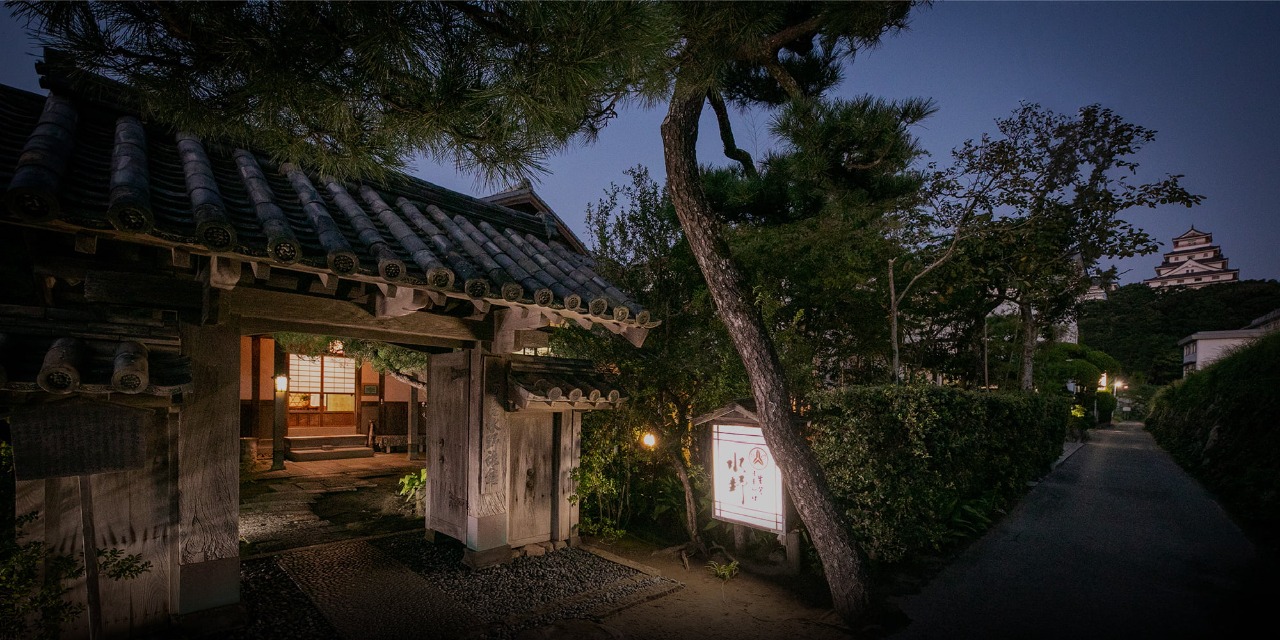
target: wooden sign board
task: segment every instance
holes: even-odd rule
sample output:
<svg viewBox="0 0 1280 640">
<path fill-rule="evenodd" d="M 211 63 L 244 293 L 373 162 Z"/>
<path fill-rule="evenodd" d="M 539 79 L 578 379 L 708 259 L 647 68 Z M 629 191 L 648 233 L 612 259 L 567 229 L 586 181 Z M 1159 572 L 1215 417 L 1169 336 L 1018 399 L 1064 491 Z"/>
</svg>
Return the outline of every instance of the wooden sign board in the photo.
<svg viewBox="0 0 1280 640">
<path fill-rule="evenodd" d="M 144 430 L 155 419 L 152 411 L 99 402 L 79 399 L 69 401 L 15 409 L 10 420 L 16 477 L 21 481 L 122 471 L 142 468 L 146 460 Z"/>
<path fill-rule="evenodd" d="M 714 423 L 712 431 L 714 503 L 713 518 L 779 534 L 787 532 L 787 510 L 781 473 L 769 450 L 759 426 Z"/>
</svg>

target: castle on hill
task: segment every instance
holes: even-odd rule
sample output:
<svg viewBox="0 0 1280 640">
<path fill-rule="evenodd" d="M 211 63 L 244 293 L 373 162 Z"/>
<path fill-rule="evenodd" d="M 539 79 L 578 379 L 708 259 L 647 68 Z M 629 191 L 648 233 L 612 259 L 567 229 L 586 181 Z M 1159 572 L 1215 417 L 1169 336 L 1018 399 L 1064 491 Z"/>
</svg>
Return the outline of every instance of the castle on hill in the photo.
<svg viewBox="0 0 1280 640">
<path fill-rule="evenodd" d="M 1165 253 L 1163 262 L 1156 267 L 1156 277 L 1142 281 L 1151 288 L 1174 287 L 1200 288 L 1212 284 L 1235 282 L 1239 280 L 1238 270 L 1228 268 L 1228 259 L 1222 255 L 1221 248 L 1213 244 L 1212 234 L 1197 230 L 1193 227 L 1174 239 L 1173 250 Z"/>
</svg>

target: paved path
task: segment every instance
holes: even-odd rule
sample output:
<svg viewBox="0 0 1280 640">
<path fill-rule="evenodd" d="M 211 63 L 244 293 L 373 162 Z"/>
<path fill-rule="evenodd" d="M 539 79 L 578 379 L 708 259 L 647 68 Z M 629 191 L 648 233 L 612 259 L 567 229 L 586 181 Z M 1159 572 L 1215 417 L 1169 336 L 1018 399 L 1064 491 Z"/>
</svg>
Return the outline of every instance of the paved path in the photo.
<svg viewBox="0 0 1280 640">
<path fill-rule="evenodd" d="M 396 640 L 404 638 L 423 637 L 424 632 L 440 638 L 464 638 L 481 624 L 466 608 L 457 606 L 443 593 L 422 577 L 363 541 L 353 541 L 279 555 L 280 565 L 344 638 L 352 640 Z"/>
<path fill-rule="evenodd" d="M 1184 638 L 1221 637 L 1239 628 L 1241 593 L 1255 561 L 1255 549 L 1214 500 L 1164 453 L 1138 423 L 1123 423 L 1116 428 L 1092 431 L 1091 441 L 1064 462 L 1031 491 L 1010 515 L 945 569 L 918 594 L 896 600 L 913 622 L 893 638 Z"/>
</svg>

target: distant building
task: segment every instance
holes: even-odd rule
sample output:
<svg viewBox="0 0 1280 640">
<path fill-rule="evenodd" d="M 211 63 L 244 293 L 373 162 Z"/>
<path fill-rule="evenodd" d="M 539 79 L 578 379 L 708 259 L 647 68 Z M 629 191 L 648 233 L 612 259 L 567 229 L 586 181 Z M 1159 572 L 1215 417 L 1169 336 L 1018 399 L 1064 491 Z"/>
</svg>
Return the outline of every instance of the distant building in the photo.
<svg viewBox="0 0 1280 640">
<path fill-rule="evenodd" d="M 1235 330 L 1211 331 L 1198 332 L 1186 337 L 1177 343 L 1183 348 L 1183 377 L 1195 371 L 1203 369 L 1224 356 L 1235 348 L 1252 341 L 1266 334 L 1280 330 L 1280 308 L 1253 320 L 1246 328 Z"/>
<path fill-rule="evenodd" d="M 1228 260 L 1222 254 L 1220 247 L 1212 244 L 1212 234 L 1200 231 L 1192 227 L 1188 231 L 1174 239 L 1173 251 L 1164 254 L 1164 261 L 1156 267 L 1156 277 L 1142 281 L 1151 288 L 1174 287 L 1200 288 L 1212 284 L 1239 281 L 1238 270 L 1228 268 Z"/>
</svg>

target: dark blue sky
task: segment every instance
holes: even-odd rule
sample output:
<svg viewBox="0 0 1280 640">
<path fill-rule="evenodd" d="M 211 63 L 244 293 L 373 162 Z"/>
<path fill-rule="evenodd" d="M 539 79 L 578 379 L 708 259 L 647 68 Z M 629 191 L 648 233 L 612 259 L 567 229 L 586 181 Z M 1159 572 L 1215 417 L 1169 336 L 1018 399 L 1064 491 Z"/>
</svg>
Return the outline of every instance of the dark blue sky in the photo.
<svg viewBox="0 0 1280 640">
<path fill-rule="evenodd" d="M 916 130 L 925 148 L 943 162 L 951 148 L 994 128 L 993 119 L 1006 115 L 1025 99 L 1065 113 L 1096 101 L 1131 121 L 1157 131 L 1157 139 L 1139 154 L 1140 176 L 1154 180 L 1167 173 L 1185 174 L 1184 186 L 1207 197 L 1196 209 L 1174 207 L 1132 211 L 1127 218 L 1165 244 L 1192 225 L 1212 234 L 1243 279 L 1280 278 L 1280 225 L 1275 194 L 1280 187 L 1280 36 L 1280 2 L 942 2 L 916 12 L 909 30 L 858 56 L 838 91 L 845 95 L 871 94 L 889 98 L 924 97 L 935 99 L 940 111 Z M 630 108 L 611 124 L 594 145 L 573 149 L 549 161 L 550 172 L 535 186 L 540 195 L 580 233 L 586 204 L 596 201 L 610 182 L 624 182 L 624 169 L 643 163 L 661 180 L 660 110 Z M 38 91 L 32 65 L 36 51 L 7 12 L 0 21 L 0 82 Z M 414 167 L 418 176 L 478 196 L 497 190 L 449 168 L 422 161 Z M 735 118 L 738 143 L 759 157 L 769 148 L 768 114 L 740 114 Z M 1125 283 L 1153 276 L 1159 255 L 1128 259 L 1119 264 Z M 723 163 L 711 122 L 705 122 L 701 158 L 705 162 Z"/>
</svg>

